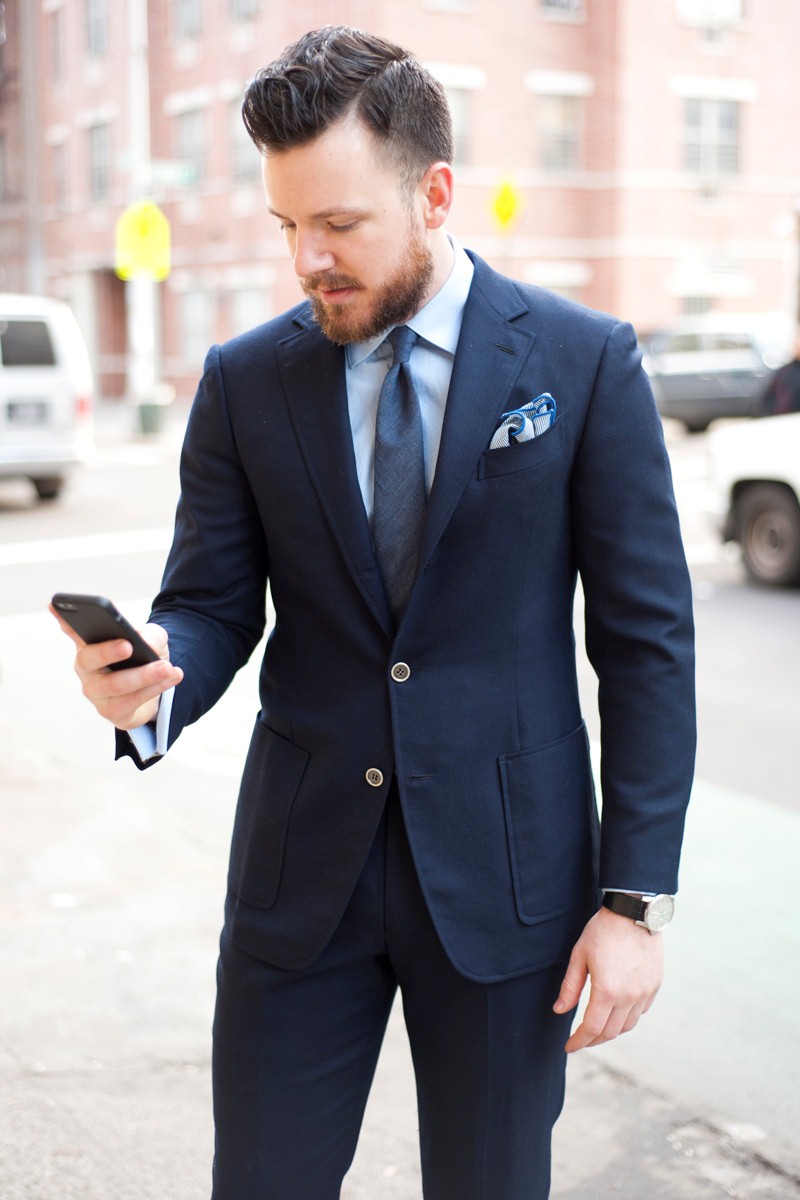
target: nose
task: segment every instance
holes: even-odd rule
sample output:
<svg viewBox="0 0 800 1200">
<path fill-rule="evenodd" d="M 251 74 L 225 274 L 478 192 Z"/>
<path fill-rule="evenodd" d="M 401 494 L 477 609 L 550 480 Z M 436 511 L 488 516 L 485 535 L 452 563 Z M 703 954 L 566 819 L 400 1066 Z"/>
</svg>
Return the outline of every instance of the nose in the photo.
<svg viewBox="0 0 800 1200">
<path fill-rule="evenodd" d="M 336 262 L 335 256 L 330 249 L 324 234 L 318 231 L 308 231 L 302 232 L 298 229 L 294 231 L 293 263 L 296 275 L 302 278 L 332 270 Z"/>
</svg>

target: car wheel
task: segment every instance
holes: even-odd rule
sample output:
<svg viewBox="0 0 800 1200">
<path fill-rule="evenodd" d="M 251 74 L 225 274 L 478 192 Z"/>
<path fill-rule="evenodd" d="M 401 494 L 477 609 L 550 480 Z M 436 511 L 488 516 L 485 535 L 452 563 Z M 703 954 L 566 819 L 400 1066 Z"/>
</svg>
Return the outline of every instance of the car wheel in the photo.
<svg viewBox="0 0 800 1200">
<path fill-rule="evenodd" d="M 791 490 L 780 485 L 764 484 L 747 488 L 737 500 L 737 517 L 743 561 L 749 576 L 759 582 L 780 586 L 800 585 L 800 506 Z"/>
<path fill-rule="evenodd" d="M 697 419 L 698 420 L 686 421 L 684 423 L 686 429 L 689 434 L 698 434 L 704 432 L 708 429 L 710 422 L 709 420 Z"/>
<path fill-rule="evenodd" d="M 59 496 L 63 486 L 64 480 L 60 477 L 48 477 L 46 478 L 37 478 L 32 481 L 36 490 L 39 499 L 43 501 L 55 500 Z"/>
</svg>

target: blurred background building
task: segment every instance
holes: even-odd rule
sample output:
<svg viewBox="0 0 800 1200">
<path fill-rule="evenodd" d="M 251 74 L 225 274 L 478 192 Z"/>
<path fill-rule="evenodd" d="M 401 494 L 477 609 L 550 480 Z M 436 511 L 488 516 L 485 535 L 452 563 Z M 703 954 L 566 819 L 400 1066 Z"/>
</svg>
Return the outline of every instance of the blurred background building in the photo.
<svg viewBox="0 0 800 1200">
<path fill-rule="evenodd" d="M 239 111 L 246 80 L 301 32 L 328 22 L 358 25 L 409 45 L 442 81 L 450 97 L 457 132 L 457 196 L 450 227 L 465 242 L 505 272 L 630 319 L 643 331 L 679 315 L 714 310 L 797 312 L 800 82 L 798 0 L 295 0 L 290 4 L 264 0 L 4 0 L 0 13 L 0 290 L 42 292 L 69 300 L 85 332 L 103 397 L 123 396 L 129 386 L 130 288 L 115 275 L 115 222 L 131 202 L 145 196 L 158 202 L 172 225 L 172 271 L 154 290 L 157 372 L 183 395 L 192 393 L 207 347 L 293 304 L 300 295 L 277 224 L 264 210 L 257 154 L 245 135 Z"/>
</svg>

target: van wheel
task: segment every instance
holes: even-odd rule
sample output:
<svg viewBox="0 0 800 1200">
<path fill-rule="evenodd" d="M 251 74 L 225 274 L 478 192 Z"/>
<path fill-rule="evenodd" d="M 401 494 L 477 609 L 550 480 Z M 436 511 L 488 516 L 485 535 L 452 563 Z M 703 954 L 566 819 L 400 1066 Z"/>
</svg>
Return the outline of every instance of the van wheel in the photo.
<svg viewBox="0 0 800 1200">
<path fill-rule="evenodd" d="M 748 574 L 754 581 L 780 586 L 800 585 L 800 505 L 789 488 L 774 484 L 763 484 L 748 487 L 737 500 L 736 510 L 743 561 Z"/>
<path fill-rule="evenodd" d="M 59 495 L 63 487 L 64 481 L 62 477 L 49 477 L 47 478 L 37 478 L 32 481 L 36 490 L 39 500 L 44 501 L 55 500 Z"/>
</svg>

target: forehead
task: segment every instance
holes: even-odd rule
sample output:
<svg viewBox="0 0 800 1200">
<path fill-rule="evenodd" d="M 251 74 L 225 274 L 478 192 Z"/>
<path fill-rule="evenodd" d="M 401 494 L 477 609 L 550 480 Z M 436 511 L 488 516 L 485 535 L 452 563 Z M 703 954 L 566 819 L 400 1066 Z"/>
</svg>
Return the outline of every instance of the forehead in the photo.
<svg viewBox="0 0 800 1200">
<path fill-rule="evenodd" d="M 371 132 L 357 118 L 344 118 L 312 141 L 293 148 L 263 156 L 262 168 L 267 201 L 272 211 L 282 216 L 309 215 L 343 209 L 383 207 L 402 200 L 401 174 L 387 162 Z"/>
</svg>

